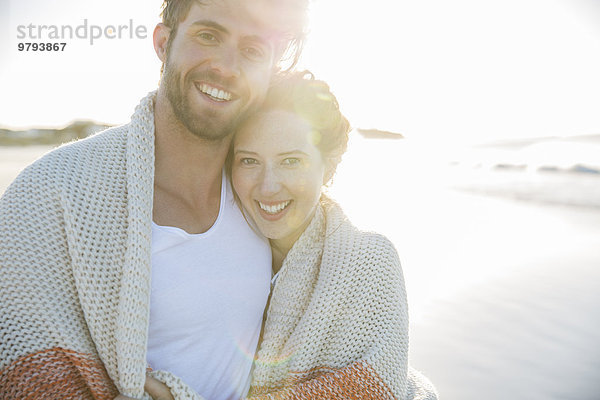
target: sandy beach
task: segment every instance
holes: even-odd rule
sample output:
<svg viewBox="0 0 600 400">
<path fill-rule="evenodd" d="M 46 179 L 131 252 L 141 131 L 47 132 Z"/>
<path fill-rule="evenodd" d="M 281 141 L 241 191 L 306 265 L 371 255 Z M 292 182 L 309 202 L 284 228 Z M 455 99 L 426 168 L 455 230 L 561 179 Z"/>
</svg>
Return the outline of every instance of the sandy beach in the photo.
<svg viewBox="0 0 600 400">
<path fill-rule="evenodd" d="M 421 370 L 433 381 L 443 400 L 535 400 L 600 399 L 600 317 L 600 208 L 548 204 L 539 202 L 512 200 L 509 195 L 494 197 L 453 189 L 456 178 L 443 161 L 444 154 L 436 154 L 436 147 L 413 148 L 407 144 L 359 140 L 351 147 L 331 192 L 342 202 L 350 218 L 361 226 L 386 234 L 396 244 L 403 266 L 408 293 L 411 320 L 410 355 L 412 365 Z M 575 195 L 566 181 L 560 190 Z M 596 191 L 582 191 L 595 195 Z"/>
<path fill-rule="evenodd" d="M 420 305 L 411 325 L 411 356 L 413 364 L 424 371 L 433 380 L 444 399 L 526 399 L 531 400 L 598 399 L 600 386 L 600 321 L 598 314 L 600 297 L 600 212 L 548 206 L 534 207 L 530 205 L 490 199 L 469 199 L 467 195 L 463 201 L 473 201 L 469 216 L 483 218 L 469 228 L 473 233 L 480 232 L 481 238 L 469 238 L 474 250 L 468 254 L 442 254 L 437 256 L 445 272 L 430 271 L 437 279 L 425 278 L 420 273 L 411 280 L 409 270 L 419 264 L 406 265 L 409 294 L 418 291 L 420 277 L 436 287 Z M 514 212 L 518 219 L 502 222 L 526 232 L 518 235 L 520 244 L 511 240 L 495 241 L 498 251 L 481 246 L 490 228 L 485 226 L 491 222 L 482 211 L 488 202 Z M 448 285 L 459 289 L 445 291 L 439 289 Z M 530 234 L 535 230 L 539 231 L 537 237 Z M 547 229 L 548 235 L 540 234 Z"/>
<path fill-rule="evenodd" d="M 466 193 L 449 189 L 440 183 L 439 175 L 430 170 L 413 179 L 416 169 L 401 163 L 398 173 L 373 176 L 372 170 L 389 171 L 399 161 L 376 145 L 378 160 L 369 160 L 370 168 L 364 169 L 364 154 L 375 152 L 374 147 L 366 146 L 350 152 L 332 190 L 333 197 L 339 197 L 349 215 L 357 224 L 387 234 L 396 245 L 402 261 L 408 289 L 411 320 L 411 363 L 426 374 L 435 384 L 443 400 L 507 399 L 514 400 L 595 400 L 600 398 L 600 317 L 600 210 L 523 202 Z M 47 151 L 48 147 L 0 148 L 0 194 L 24 166 Z"/>
<path fill-rule="evenodd" d="M 416 208 L 404 218 L 423 222 L 422 230 L 386 232 L 398 246 L 406 278 L 411 319 L 411 363 L 432 379 L 443 399 L 516 399 L 531 400 L 598 399 L 600 386 L 600 321 L 598 314 L 600 297 L 600 212 L 566 207 L 542 206 L 457 193 L 439 194 L 438 210 L 424 212 Z"/>
</svg>

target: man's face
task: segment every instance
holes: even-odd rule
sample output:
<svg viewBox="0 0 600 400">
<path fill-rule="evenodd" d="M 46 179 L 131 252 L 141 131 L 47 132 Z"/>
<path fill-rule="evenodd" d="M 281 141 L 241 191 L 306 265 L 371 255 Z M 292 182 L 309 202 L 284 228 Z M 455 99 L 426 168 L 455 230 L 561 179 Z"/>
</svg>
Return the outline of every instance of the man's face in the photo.
<svg viewBox="0 0 600 400">
<path fill-rule="evenodd" d="M 165 87 L 167 96 L 177 118 L 194 135 L 210 140 L 219 140 L 229 135 L 244 118 L 259 106 L 267 90 L 275 61 L 277 41 L 280 36 L 275 28 L 266 20 L 261 0 L 208 0 L 202 4 L 194 3 L 187 16 L 179 25 L 168 51 L 162 83 Z"/>
</svg>

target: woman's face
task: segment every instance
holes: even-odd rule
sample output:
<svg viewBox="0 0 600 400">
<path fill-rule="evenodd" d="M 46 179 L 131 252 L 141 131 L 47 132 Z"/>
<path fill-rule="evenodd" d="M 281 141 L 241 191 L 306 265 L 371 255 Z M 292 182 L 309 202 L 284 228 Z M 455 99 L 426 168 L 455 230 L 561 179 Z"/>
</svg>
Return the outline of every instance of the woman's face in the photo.
<svg viewBox="0 0 600 400">
<path fill-rule="evenodd" d="M 232 172 L 233 185 L 245 209 L 263 235 L 289 248 L 303 232 L 313 215 L 319 200 L 325 174 L 325 167 L 320 152 L 313 142 L 317 137 L 307 122 L 293 113 L 278 110 L 258 114 L 250 118 L 237 133 L 234 140 L 234 154 Z"/>
</svg>

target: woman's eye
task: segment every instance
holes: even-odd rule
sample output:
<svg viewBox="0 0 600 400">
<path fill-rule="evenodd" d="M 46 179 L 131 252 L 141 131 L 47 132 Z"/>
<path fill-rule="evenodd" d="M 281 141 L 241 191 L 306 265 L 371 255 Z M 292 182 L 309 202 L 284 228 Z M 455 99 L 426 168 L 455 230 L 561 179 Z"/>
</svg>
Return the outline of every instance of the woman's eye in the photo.
<svg viewBox="0 0 600 400">
<path fill-rule="evenodd" d="M 258 163 L 256 159 L 250 158 L 243 158 L 239 160 L 242 165 L 253 165 Z"/>
<path fill-rule="evenodd" d="M 302 161 L 298 158 L 292 157 L 291 158 L 287 158 L 282 161 L 282 164 L 288 166 L 295 166 L 300 164 L 301 162 Z"/>
</svg>

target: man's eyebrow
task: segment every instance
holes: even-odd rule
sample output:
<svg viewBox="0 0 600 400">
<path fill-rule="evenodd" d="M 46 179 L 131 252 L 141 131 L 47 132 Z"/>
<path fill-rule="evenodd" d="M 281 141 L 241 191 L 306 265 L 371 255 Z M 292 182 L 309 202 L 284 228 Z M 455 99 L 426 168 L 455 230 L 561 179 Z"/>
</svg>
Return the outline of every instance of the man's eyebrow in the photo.
<svg viewBox="0 0 600 400">
<path fill-rule="evenodd" d="M 202 19 L 204 20 L 198 20 L 192 23 L 190 27 L 207 27 L 221 32 L 225 34 L 230 34 L 229 30 L 224 26 L 212 20 Z M 267 45 L 269 44 L 269 40 L 258 35 L 250 35 L 245 39 L 255 42 Z"/>
<path fill-rule="evenodd" d="M 226 34 L 230 34 L 229 33 L 228 29 L 224 26 L 214 21 L 210 20 L 197 20 L 190 25 L 194 27 L 196 26 L 200 26 L 212 28 L 212 29 L 217 30 Z"/>
</svg>

